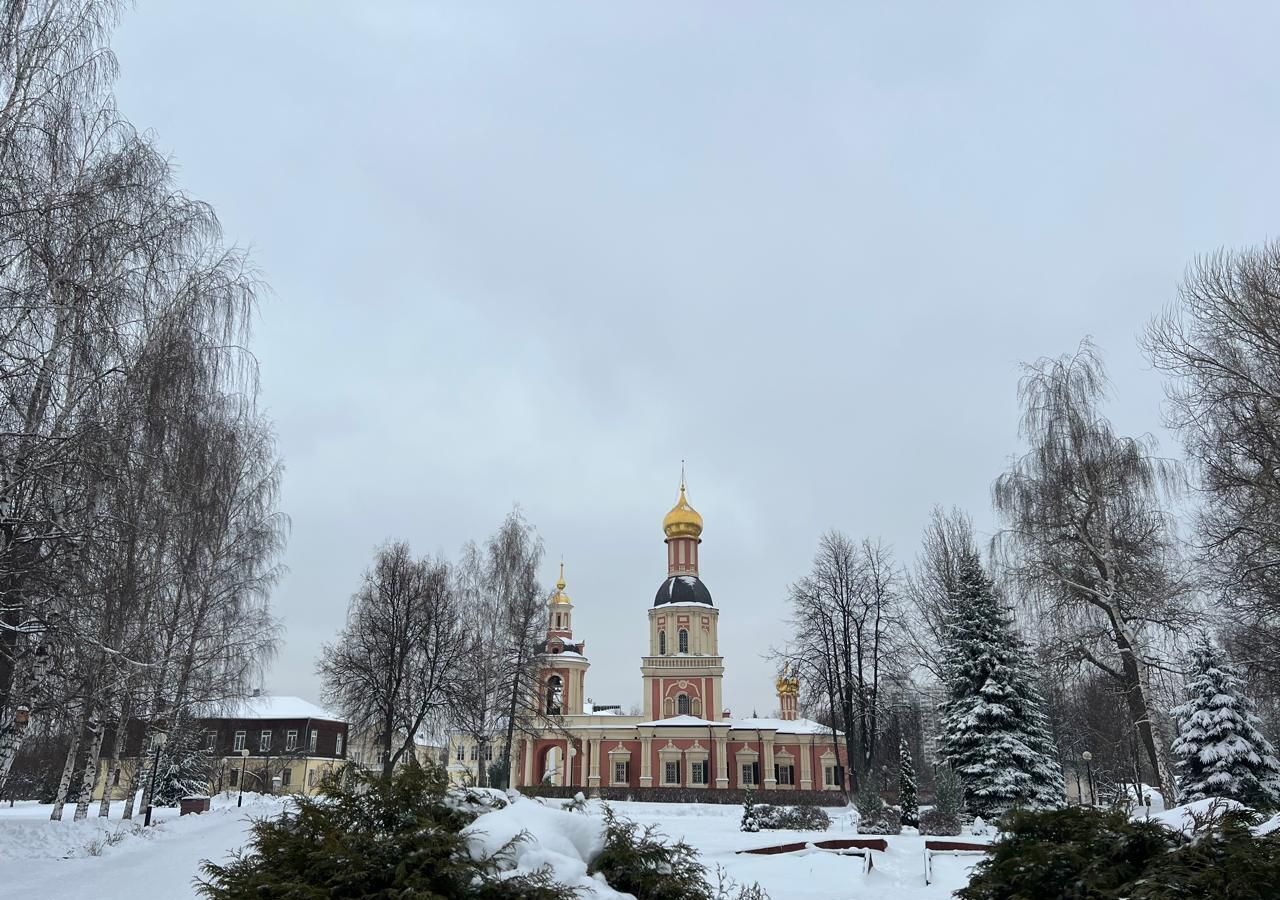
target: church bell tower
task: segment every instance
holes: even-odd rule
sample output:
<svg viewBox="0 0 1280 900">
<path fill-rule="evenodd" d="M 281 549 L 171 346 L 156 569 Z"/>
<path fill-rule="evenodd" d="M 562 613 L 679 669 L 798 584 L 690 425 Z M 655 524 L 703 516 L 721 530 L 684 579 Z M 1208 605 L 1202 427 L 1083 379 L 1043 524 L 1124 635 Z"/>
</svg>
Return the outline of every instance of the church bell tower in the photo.
<svg viewBox="0 0 1280 900">
<path fill-rule="evenodd" d="M 644 714 L 648 721 L 682 716 L 719 721 L 723 704 L 722 688 L 723 660 L 718 653 L 718 610 L 700 576 L 699 557 L 703 519 L 687 500 L 687 488 L 682 474 L 677 502 L 663 520 L 668 571 L 648 612 L 650 637 L 649 653 L 642 660 Z"/>
</svg>

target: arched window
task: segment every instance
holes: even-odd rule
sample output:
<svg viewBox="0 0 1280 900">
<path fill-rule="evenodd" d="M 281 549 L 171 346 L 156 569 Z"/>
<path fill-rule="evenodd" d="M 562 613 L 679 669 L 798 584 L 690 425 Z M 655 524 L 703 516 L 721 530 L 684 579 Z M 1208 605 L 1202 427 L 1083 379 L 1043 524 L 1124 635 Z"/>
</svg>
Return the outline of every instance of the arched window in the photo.
<svg viewBox="0 0 1280 900">
<path fill-rule="evenodd" d="M 678 651 L 681 653 L 689 653 L 689 635 L 687 629 L 680 629 L 678 635 Z"/>
<path fill-rule="evenodd" d="M 561 616 L 558 612 L 555 617 L 555 629 L 559 629 L 561 625 Z"/>
<path fill-rule="evenodd" d="M 658 639 L 659 655 L 666 655 L 666 640 L 665 631 L 660 631 L 658 635 Z"/>
<path fill-rule="evenodd" d="M 546 701 L 546 714 L 551 715 L 560 715 L 562 707 L 562 683 L 561 679 L 557 674 L 548 679 L 548 683 Z"/>
<path fill-rule="evenodd" d="M 682 693 L 677 696 L 676 705 L 677 715 L 684 715 L 690 714 L 691 710 L 690 703 L 690 699 L 688 695 Z"/>
<path fill-rule="evenodd" d="M 696 716 L 701 716 L 702 714 L 700 698 L 695 697 L 692 701 L 692 714 Z"/>
</svg>

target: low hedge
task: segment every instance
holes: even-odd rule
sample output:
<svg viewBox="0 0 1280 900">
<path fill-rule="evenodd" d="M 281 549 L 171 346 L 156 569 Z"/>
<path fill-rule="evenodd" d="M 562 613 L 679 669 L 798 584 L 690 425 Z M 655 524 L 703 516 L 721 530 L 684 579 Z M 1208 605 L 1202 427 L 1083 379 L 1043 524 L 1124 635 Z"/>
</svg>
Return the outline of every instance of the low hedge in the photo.
<svg viewBox="0 0 1280 900">
<path fill-rule="evenodd" d="M 698 803 L 740 805 L 744 803 L 746 791 L 738 789 L 707 789 L 680 787 L 660 787 L 650 788 L 616 787 L 585 788 L 578 786 L 539 786 L 519 787 L 520 792 L 528 796 L 563 799 L 570 799 L 578 793 L 608 801 L 630 801 L 672 803 Z M 793 789 L 767 790 L 758 789 L 752 792 L 758 801 L 766 799 L 773 805 L 786 805 L 840 807 L 846 805 L 846 797 L 840 791 L 806 791 Z"/>
<path fill-rule="evenodd" d="M 821 831 L 830 827 L 830 819 L 826 812 L 817 805 L 778 806 L 769 804 L 757 804 L 754 809 L 756 823 L 760 829 L 775 830 L 798 830 Z"/>
</svg>

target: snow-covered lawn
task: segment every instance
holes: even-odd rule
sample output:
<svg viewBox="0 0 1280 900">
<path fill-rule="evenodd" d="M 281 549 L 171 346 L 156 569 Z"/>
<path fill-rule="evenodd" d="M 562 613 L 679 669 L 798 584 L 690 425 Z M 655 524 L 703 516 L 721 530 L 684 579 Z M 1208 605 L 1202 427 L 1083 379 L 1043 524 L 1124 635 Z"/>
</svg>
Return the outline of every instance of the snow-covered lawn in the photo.
<svg viewBox="0 0 1280 900">
<path fill-rule="evenodd" d="M 235 798 L 214 797 L 214 808 L 205 815 L 178 817 L 176 809 L 159 809 L 156 828 L 146 829 L 119 821 L 120 805 L 113 807 L 111 818 L 71 822 L 71 808 L 61 823 L 48 822 L 50 806 L 30 803 L 0 809 L 0 895 L 7 897 L 42 896 L 56 883 L 59 896 L 135 900 L 140 895 L 169 898 L 195 897 L 193 885 L 201 859 L 221 861 L 247 841 L 250 818 L 278 814 L 286 800 L 246 795 L 244 809 L 236 809 Z M 814 850 L 760 857 L 736 852 L 740 850 L 832 837 L 853 837 L 855 831 L 841 810 L 831 810 L 833 822 L 830 832 L 739 831 L 740 805 L 621 803 L 612 804 L 619 816 L 659 827 L 670 839 L 684 839 L 700 851 L 704 863 L 714 872 L 717 865 L 739 883 L 759 882 L 774 900 L 889 897 L 898 900 L 942 899 L 964 883 L 975 857 L 938 857 L 934 863 L 935 884 L 924 886 L 923 838 L 913 835 L 890 836 L 888 853 L 874 853 L 874 870 L 864 876 L 858 859 Z M 530 868 L 549 863 L 566 882 L 597 889 L 599 897 L 616 896 L 585 875 L 584 859 L 594 853 L 601 829 L 599 804 L 591 803 L 587 814 L 561 812 L 555 800 L 546 805 L 523 798 L 507 809 L 482 816 L 471 828 L 488 834 L 476 842 L 499 845 L 522 829 L 531 835 L 520 851 L 520 862 Z M 118 832 L 123 837 L 113 843 L 103 839 Z"/>
<path fill-rule="evenodd" d="M 968 881 L 968 872 L 980 857 L 938 856 L 933 861 L 934 884 L 924 885 L 924 838 L 914 834 L 888 836 L 889 851 L 873 853 L 874 870 L 863 875 L 860 860 L 816 849 L 772 855 L 741 854 L 737 851 L 836 837 L 858 837 L 844 810 L 829 809 L 833 824 L 828 832 L 768 831 L 745 833 L 738 830 L 743 808 L 733 805 L 618 802 L 610 804 L 618 815 L 644 825 L 654 824 L 671 839 L 683 839 L 699 850 L 704 864 L 714 873 L 717 865 L 738 884 L 760 883 L 774 900 L 831 900 L 835 898 L 911 900 L 945 898 Z M 599 803 L 588 803 L 588 814 L 558 812 L 523 799 L 507 809 L 483 816 L 470 827 L 487 833 L 494 848 L 524 829 L 532 836 L 526 847 L 517 850 L 522 869 L 550 863 L 564 882 L 588 886 L 582 857 L 592 852 L 589 823 L 599 823 Z M 952 840 L 986 842 L 990 839 L 964 836 Z"/>
<path fill-rule="evenodd" d="M 195 897 L 193 885 L 201 860 L 211 858 L 220 861 L 247 841 L 250 818 L 277 814 L 285 801 L 246 793 L 242 810 L 236 807 L 236 797 L 215 796 L 210 813 L 178 817 L 178 809 L 156 809 L 152 827 L 143 830 L 141 814 L 131 822 L 120 821 L 122 803 L 113 804 L 110 819 L 96 818 L 97 804 L 92 807 L 89 819 L 72 823 L 73 808 L 68 807 L 61 822 L 48 821 L 52 805 L 31 803 L 0 806 L 0 896 L 17 898 L 45 896 L 54 885 L 59 896 L 105 900 L 136 900 L 138 896 L 173 898 Z"/>
</svg>

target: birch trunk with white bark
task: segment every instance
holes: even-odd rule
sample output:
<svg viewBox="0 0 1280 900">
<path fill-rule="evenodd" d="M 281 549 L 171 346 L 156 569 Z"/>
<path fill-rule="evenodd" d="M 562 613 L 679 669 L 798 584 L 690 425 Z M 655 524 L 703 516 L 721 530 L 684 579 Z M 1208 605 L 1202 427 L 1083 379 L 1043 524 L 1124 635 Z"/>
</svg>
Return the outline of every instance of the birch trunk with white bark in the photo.
<svg viewBox="0 0 1280 900">
<path fill-rule="evenodd" d="M 80 781 L 80 786 L 73 821 L 86 819 L 95 784 L 101 747 L 104 735 L 104 726 L 96 712 L 91 718 L 89 724 L 89 739 Z M 109 792 L 104 784 L 104 797 L 109 797 Z"/>
</svg>

